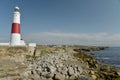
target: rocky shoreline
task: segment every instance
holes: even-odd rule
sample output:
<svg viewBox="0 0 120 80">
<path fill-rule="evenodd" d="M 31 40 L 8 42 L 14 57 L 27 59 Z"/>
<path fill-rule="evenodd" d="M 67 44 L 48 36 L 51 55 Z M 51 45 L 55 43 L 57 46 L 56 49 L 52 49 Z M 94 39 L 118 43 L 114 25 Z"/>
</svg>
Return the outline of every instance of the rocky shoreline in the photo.
<svg viewBox="0 0 120 80">
<path fill-rule="evenodd" d="M 88 47 L 78 46 L 37 46 L 37 48 L 31 48 L 27 47 L 21 48 L 6 48 L 7 52 L 8 54 L 9 52 L 9 60 L 11 60 L 11 59 L 15 62 L 19 63 L 19 65 L 15 65 L 16 68 L 17 66 L 16 71 L 13 67 L 10 71 L 10 65 L 8 69 L 9 75 L 7 72 L 3 74 L 1 74 L 1 72 L 5 72 L 4 71 L 3 67 L 0 67 L 0 76 L 0 80 L 119 80 L 120 78 L 120 71 L 117 69 L 108 65 L 105 65 L 101 63 L 94 59 L 94 58 L 91 54 L 87 53 L 88 51 L 95 50 L 102 50 L 109 47 Z M 23 60 L 16 60 L 20 58 Z M 17 55 L 18 53 L 19 57 Z M 8 55 L 7 53 L 7 55 L 6 58 Z M 6 69 L 4 70 L 7 71 Z M 11 73 L 9 72 L 12 71 Z M 1 47 L 0 49 L 1 51 Z M 10 54 L 11 52 L 11 56 Z M 15 58 L 16 57 L 18 58 Z M 20 67 L 21 66 L 23 67 Z"/>
<path fill-rule="evenodd" d="M 108 48 L 110 47 L 106 47 L 100 46 L 99 47 L 93 46 L 81 46 L 83 47 L 79 46 L 74 46 L 74 50 L 79 52 L 80 51 L 90 52 L 91 51 L 95 51 L 106 50 L 104 49 Z"/>
</svg>

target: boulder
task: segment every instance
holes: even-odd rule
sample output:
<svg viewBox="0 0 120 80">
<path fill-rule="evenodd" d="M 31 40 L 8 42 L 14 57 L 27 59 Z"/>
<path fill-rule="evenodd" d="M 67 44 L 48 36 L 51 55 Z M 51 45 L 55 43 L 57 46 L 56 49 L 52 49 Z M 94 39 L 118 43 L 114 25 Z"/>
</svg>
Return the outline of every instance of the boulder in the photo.
<svg viewBox="0 0 120 80">
<path fill-rule="evenodd" d="M 96 80 L 97 78 L 97 76 L 96 75 L 92 75 L 93 80 Z"/>
<path fill-rule="evenodd" d="M 53 73 L 56 71 L 56 68 L 52 66 L 48 66 L 48 68 L 52 74 Z"/>
<path fill-rule="evenodd" d="M 75 75 L 71 75 L 69 78 L 70 80 L 74 80 L 76 76 Z"/>
<path fill-rule="evenodd" d="M 65 75 L 67 75 L 68 69 L 66 67 L 62 67 L 61 73 Z"/>
<path fill-rule="evenodd" d="M 64 80 L 64 79 L 63 75 L 59 73 L 55 73 L 55 75 L 54 79 L 57 80 Z"/>
<path fill-rule="evenodd" d="M 36 71 L 40 76 L 42 72 L 41 68 L 37 68 L 39 69 L 36 69 Z"/>
<path fill-rule="evenodd" d="M 49 73 L 45 72 L 42 72 L 41 76 L 46 77 L 46 75 Z"/>
<path fill-rule="evenodd" d="M 77 67 L 79 73 L 81 74 L 83 71 L 82 67 L 80 66 Z"/>
<path fill-rule="evenodd" d="M 33 70 L 33 79 L 35 80 L 39 80 L 40 78 L 40 77 L 35 70 L 34 72 Z"/>
<path fill-rule="evenodd" d="M 120 76 L 120 71 L 117 72 L 118 76 Z"/>
<path fill-rule="evenodd" d="M 54 77 L 54 73 L 47 73 L 45 77 L 48 78 L 53 78 Z"/>
<path fill-rule="evenodd" d="M 73 67 L 68 67 L 68 73 L 70 76 L 74 74 L 74 70 Z"/>
</svg>

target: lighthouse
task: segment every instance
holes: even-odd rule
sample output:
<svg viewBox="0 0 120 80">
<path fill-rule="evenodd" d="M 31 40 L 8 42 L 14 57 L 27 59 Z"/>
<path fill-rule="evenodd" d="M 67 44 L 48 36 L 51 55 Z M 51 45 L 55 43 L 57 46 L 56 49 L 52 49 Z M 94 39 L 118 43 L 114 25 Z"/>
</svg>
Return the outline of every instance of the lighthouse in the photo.
<svg viewBox="0 0 120 80">
<path fill-rule="evenodd" d="M 20 24 L 20 12 L 19 7 L 15 7 L 14 10 L 13 17 L 13 21 L 11 31 L 11 36 L 10 45 L 13 46 L 24 46 L 25 44 L 24 40 L 21 38 Z"/>
</svg>

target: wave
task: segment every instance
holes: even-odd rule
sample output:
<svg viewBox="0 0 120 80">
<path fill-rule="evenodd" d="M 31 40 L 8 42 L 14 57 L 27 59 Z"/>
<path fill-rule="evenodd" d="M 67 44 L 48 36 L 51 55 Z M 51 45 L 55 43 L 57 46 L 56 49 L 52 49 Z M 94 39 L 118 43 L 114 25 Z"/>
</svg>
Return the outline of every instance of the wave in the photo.
<svg viewBox="0 0 120 80">
<path fill-rule="evenodd" d="M 114 64 L 113 66 L 120 68 L 120 65 Z"/>
<path fill-rule="evenodd" d="M 107 60 L 111 59 L 108 57 L 97 57 L 97 59 Z"/>
</svg>

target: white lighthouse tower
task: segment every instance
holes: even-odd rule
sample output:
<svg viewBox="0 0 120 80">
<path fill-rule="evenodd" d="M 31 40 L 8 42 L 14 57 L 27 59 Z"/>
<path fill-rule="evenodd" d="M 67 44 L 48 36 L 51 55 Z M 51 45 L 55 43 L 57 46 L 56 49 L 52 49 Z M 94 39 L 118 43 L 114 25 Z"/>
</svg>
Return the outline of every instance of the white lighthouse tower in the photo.
<svg viewBox="0 0 120 80">
<path fill-rule="evenodd" d="M 20 12 L 19 7 L 15 7 L 14 9 L 13 20 L 11 32 L 11 38 L 10 45 L 13 46 L 24 46 L 25 44 L 23 40 L 21 39 L 20 28 Z"/>
</svg>

